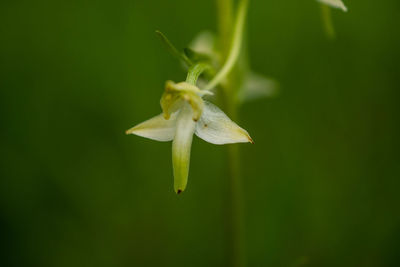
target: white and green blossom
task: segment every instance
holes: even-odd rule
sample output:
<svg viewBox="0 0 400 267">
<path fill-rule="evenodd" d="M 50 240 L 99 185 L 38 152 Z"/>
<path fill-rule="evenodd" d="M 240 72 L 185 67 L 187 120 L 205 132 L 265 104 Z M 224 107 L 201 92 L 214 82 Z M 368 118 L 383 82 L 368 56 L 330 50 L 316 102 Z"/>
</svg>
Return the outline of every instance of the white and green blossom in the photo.
<svg viewBox="0 0 400 267">
<path fill-rule="evenodd" d="M 210 93 L 209 91 L 201 90 L 194 85 L 186 82 L 176 83 L 169 81 L 166 84 L 165 91 L 160 102 L 163 113 L 137 125 L 126 132 L 128 134 L 133 134 L 158 141 L 172 141 L 172 158 L 174 178 L 174 188 L 176 193 L 180 193 L 185 190 L 187 183 L 189 168 L 190 156 L 193 134 L 210 143 L 219 145 L 223 144 L 253 142 L 247 131 L 240 127 L 215 105 L 207 101 L 203 100 L 203 96 Z"/>
</svg>

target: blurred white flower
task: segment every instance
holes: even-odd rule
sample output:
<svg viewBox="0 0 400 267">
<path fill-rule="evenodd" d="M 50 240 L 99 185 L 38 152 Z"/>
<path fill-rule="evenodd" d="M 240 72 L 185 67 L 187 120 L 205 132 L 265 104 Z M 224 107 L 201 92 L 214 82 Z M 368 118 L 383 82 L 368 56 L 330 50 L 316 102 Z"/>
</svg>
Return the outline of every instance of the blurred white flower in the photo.
<svg viewBox="0 0 400 267">
<path fill-rule="evenodd" d="M 347 12 L 347 8 L 341 0 L 316 0 L 318 1 L 325 4 L 335 8 L 337 8 L 341 9 L 345 12 Z"/>
</svg>

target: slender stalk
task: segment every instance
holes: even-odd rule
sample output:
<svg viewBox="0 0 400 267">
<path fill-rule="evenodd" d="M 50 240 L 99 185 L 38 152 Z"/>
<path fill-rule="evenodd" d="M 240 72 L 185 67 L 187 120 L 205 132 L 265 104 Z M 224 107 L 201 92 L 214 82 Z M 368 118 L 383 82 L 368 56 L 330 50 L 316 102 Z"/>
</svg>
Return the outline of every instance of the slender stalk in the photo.
<svg viewBox="0 0 400 267">
<path fill-rule="evenodd" d="M 236 14 L 235 21 L 232 20 L 233 0 L 217 0 L 220 42 L 220 51 L 222 51 L 222 59 L 225 62 L 220 70 L 205 88 L 206 90 L 210 90 L 219 85 L 221 85 L 223 107 L 232 119 L 236 120 L 238 113 L 238 106 L 236 100 L 236 92 L 240 86 L 237 82 L 237 77 L 241 76 L 240 71 L 243 69 L 237 67 L 238 60 L 243 48 L 244 28 L 248 4 L 249 0 L 240 0 Z M 229 145 L 227 149 L 228 157 L 228 179 L 225 181 L 229 184 L 226 189 L 227 197 L 227 237 L 229 253 L 229 266 L 238 267 L 243 267 L 246 265 L 245 252 L 244 227 L 244 209 L 240 171 L 240 161 L 239 146 L 235 145 Z M 220 83 L 226 79 L 222 86 Z"/>
<path fill-rule="evenodd" d="M 189 68 L 187 76 L 186 81 L 187 82 L 193 85 L 196 85 L 196 83 L 200 75 L 206 70 L 210 68 L 210 65 L 205 63 L 199 63 L 193 65 Z"/>
<path fill-rule="evenodd" d="M 228 186 L 227 190 L 228 212 L 228 234 L 229 247 L 228 247 L 230 255 L 229 262 L 229 266 L 238 267 L 242 267 L 246 266 L 244 227 L 244 201 L 243 196 L 241 174 L 240 153 L 238 145 L 230 145 L 227 147 L 228 159 L 228 180 L 227 178 Z M 225 106 L 226 110 L 234 120 L 236 120 L 238 111 L 234 99 L 227 99 Z"/>
<path fill-rule="evenodd" d="M 238 6 L 236 15 L 231 44 L 227 58 L 224 64 L 219 72 L 215 76 L 207 85 L 203 90 L 211 90 L 221 82 L 228 75 L 235 65 L 239 57 L 242 45 L 243 36 L 244 28 L 246 17 L 248 4 L 249 0 L 241 0 Z"/>
<path fill-rule="evenodd" d="M 219 46 L 222 58 L 222 61 L 226 59 L 228 53 L 228 49 L 231 41 L 232 36 L 233 14 L 233 7 L 232 0 L 217 0 L 217 20 L 218 32 L 220 40 Z"/>
</svg>

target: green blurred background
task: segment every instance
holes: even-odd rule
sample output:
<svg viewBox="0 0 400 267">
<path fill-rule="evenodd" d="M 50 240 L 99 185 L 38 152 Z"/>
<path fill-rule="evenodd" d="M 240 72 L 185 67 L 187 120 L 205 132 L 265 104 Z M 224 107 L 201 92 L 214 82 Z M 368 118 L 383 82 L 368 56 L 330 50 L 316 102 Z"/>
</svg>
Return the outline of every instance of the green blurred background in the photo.
<svg viewBox="0 0 400 267">
<path fill-rule="evenodd" d="M 195 137 L 192 152 L 191 171 L 187 191 L 178 198 L 173 191 L 170 143 L 162 143 L 123 134 L 126 129 L 161 112 L 159 102 L 165 80 L 181 81 L 186 77 L 178 62 L 169 55 L 153 32 L 160 29 L 181 49 L 199 32 L 205 29 L 215 30 L 215 1 L 141 1 L 137 0 L 95 1 L 30 1 L 16 0 L 0 2 L 0 266 L 226 266 L 225 236 L 226 147 L 211 145 Z M 239 122 L 254 138 L 256 145 L 240 145 L 246 208 L 246 249 L 249 266 L 400 266 L 400 175 L 399 150 L 400 2 L 396 0 L 371 1 L 345 0 L 350 12 L 332 11 L 337 39 L 329 42 L 323 31 L 320 6 L 313 0 L 253 0 L 249 12 L 248 35 L 250 56 L 254 70 L 278 79 L 281 86 L 280 96 L 243 105 Z"/>
</svg>

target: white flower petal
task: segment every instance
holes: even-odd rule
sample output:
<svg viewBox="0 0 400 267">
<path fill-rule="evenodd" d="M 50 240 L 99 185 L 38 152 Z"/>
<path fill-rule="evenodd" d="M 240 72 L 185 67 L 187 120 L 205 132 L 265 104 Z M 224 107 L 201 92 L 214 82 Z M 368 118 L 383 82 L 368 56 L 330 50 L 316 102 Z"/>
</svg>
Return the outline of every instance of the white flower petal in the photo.
<svg viewBox="0 0 400 267">
<path fill-rule="evenodd" d="M 172 158 L 173 162 L 174 182 L 174 186 L 175 192 L 179 194 L 185 190 L 187 183 L 188 175 L 189 171 L 190 155 L 192 141 L 196 123 L 193 120 L 193 112 L 191 106 L 187 103 L 185 103 L 182 108 L 178 115 L 177 120 L 176 127 L 176 131 L 172 146 Z"/>
<path fill-rule="evenodd" d="M 247 132 L 247 131 L 240 127 L 234 122 L 222 111 L 216 106 L 210 103 L 211 102 L 204 101 L 205 104 L 202 115 L 200 119 L 197 123 L 195 132 L 197 136 L 210 143 L 215 144 L 219 144 L 240 143 L 249 142 L 253 143 L 253 141 Z"/>
<path fill-rule="evenodd" d="M 126 134 L 134 134 L 140 136 L 158 141 L 169 141 L 173 140 L 175 133 L 176 126 L 177 113 L 172 114 L 168 120 L 164 118 L 163 114 L 161 114 L 141 123 L 130 129 L 126 131 Z"/>
<path fill-rule="evenodd" d="M 347 12 L 347 8 L 341 0 L 316 0 L 322 3 L 326 4 L 332 7 L 341 9 L 345 12 Z"/>
</svg>

